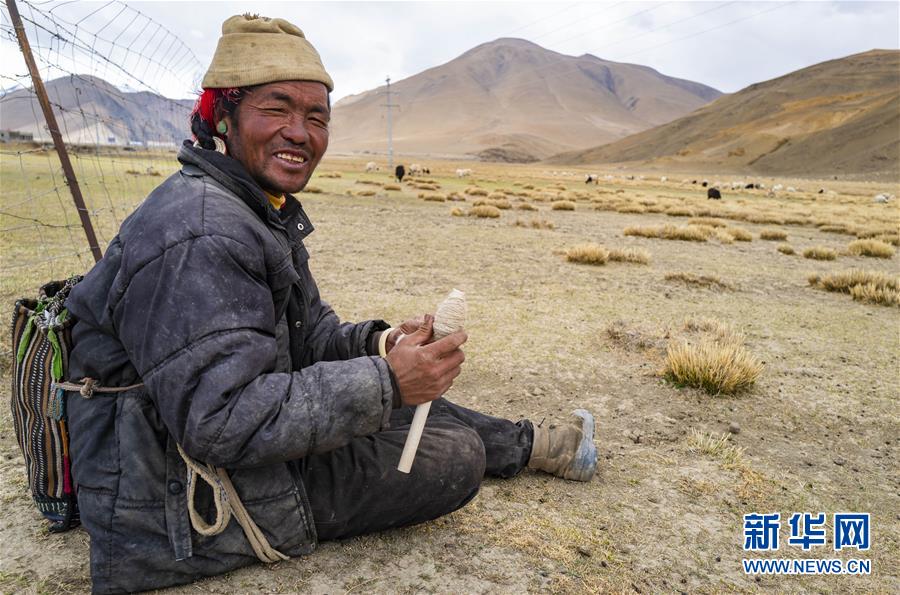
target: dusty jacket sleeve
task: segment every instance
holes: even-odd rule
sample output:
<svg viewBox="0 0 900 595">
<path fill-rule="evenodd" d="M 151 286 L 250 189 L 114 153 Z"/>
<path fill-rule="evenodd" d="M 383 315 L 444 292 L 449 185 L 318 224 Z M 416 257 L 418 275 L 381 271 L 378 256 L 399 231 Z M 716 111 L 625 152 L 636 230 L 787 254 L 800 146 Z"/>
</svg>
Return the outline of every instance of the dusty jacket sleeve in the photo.
<svg viewBox="0 0 900 595">
<path fill-rule="evenodd" d="M 233 468 L 255 466 L 331 450 L 386 426 L 393 394 L 387 364 L 377 357 L 362 357 L 340 362 L 322 362 L 292 373 L 272 373 L 276 359 L 274 307 L 261 253 L 234 239 L 220 235 L 203 235 L 179 241 L 130 274 L 120 299 L 112 306 L 117 333 L 174 438 L 194 457 L 211 464 Z"/>
<path fill-rule="evenodd" d="M 304 278 L 306 289 L 311 292 L 309 296 L 310 332 L 306 340 L 306 345 L 302 364 L 306 366 L 322 361 L 344 360 L 369 355 L 378 355 L 368 351 L 367 344 L 371 334 L 386 329 L 390 326 L 382 320 L 374 320 L 357 323 L 341 322 L 329 304 L 321 298 L 315 282 L 308 268 L 304 266 L 300 276 Z"/>
</svg>

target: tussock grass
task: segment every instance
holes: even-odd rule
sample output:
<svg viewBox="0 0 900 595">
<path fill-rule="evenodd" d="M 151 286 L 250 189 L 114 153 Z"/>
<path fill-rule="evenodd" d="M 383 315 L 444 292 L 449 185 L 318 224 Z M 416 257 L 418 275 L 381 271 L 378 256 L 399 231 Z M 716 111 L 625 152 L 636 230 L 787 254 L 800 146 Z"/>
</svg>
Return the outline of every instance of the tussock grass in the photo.
<svg viewBox="0 0 900 595">
<path fill-rule="evenodd" d="M 900 306 L 900 280 L 877 271 L 850 270 L 821 276 L 813 274 L 808 277 L 808 283 L 813 287 L 827 291 L 848 294 L 855 300 L 863 303 L 890 306 Z"/>
<path fill-rule="evenodd" d="M 836 224 L 828 222 L 817 225 L 818 229 L 823 232 L 844 234 L 851 235 L 856 235 L 847 225 L 843 224 Z"/>
<path fill-rule="evenodd" d="M 685 332 L 694 333 L 704 333 L 712 336 L 721 341 L 730 341 L 743 342 L 745 337 L 740 331 L 735 330 L 732 326 L 717 319 L 705 317 L 687 317 L 684 322 L 682 328 Z"/>
<path fill-rule="evenodd" d="M 896 234 L 885 234 L 874 237 L 876 239 L 894 246 L 900 246 L 900 235 Z"/>
<path fill-rule="evenodd" d="M 781 230 L 771 229 L 766 229 L 761 231 L 759 235 L 760 239 L 764 240 L 768 240 L 781 241 L 786 240 L 788 236 L 787 233 Z"/>
<path fill-rule="evenodd" d="M 487 196 L 488 199 L 493 200 L 506 200 L 506 193 L 499 191 L 493 191 L 495 192 L 490 192 Z"/>
<path fill-rule="evenodd" d="M 716 436 L 712 434 L 704 433 L 692 428 L 688 437 L 688 446 L 694 452 L 715 458 L 720 461 L 727 467 L 738 467 L 743 465 L 744 448 L 734 445 L 730 441 L 730 435 L 725 433 L 720 436 Z"/>
<path fill-rule="evenodd" d="M 631 236 L 651 238 L 659 238 L 659 227 L 650 227 L 628 226 L 623 231 L 623 235 L 627 236 Z"/>
<path fill-rule="evenodd" d="M 377 195 L 375 190 L 361 190 L 354 193 L 356 196 L 365 197 L 369 197 Z"/>
<path fill-rule="evenodd" d="M 674 281 L 706 288 L 731 289 L 731 285 L 716 276 L 706 275 L 698 275 L 691 273 L 679 272 L 667 273 L 663 278 L 668 281 Z"/>
<path fill-rule="evenodd" d="M 836 259 L 837 255 L 836 251 L 830 248 L 819 246 L 816 246 L 805 249 L 802 253 L 805 259 L 824 260 L 831 261 Z"/>
<path fill-rule="evenodd" d="M 722 244 L 733 244 L 735 240 L 734 236 L 723 228 L 716 228 L 712 236 Z"/>
<path fill-rule="evenodd" d="M 322 172 L 320 173 L 316 173 L 317 177 L 324 178 L 342 178 L 342 176 L 341 172 Z"/>
<path fill-rule="evenodd" d="M 667 349 L 664 372 L 665 377 L 677 385 L 689 386 L 699 388 L 712 395 L 726 395 L 739 393 L 753 385 L 763 370 L 761 362 L 744 348 L 737 340 L 720 340 L 704 337 L 695 343 L 679 341 L 670 344 Z"/>
<path fill-rule="evenodd" d="M 895 251 L 891 245 L 875 239 L 859 239 L 849 243 L 848 250 L 851 254 L 861 256 L 881 258 L 893 258 Z"/>
<path fill-rule="evenodd" d="M 536 229 L 547 229 L 551 230 L 556 228 L 555 224 L 551 221 L 536 218 L 532 218 L 529 222 L 524 221 L 517 218 L 513 225 L 517 227 L 528 227 Z"/>
<path fill-rule="evenodd" d="M 532 184 L 526 184 L 522 186 L 523 189 L 528 190 L 534 190 L 535 188 L 536 187 Z"/>
<path fill-rule="evenodd" d="M 452 201 L 465 202 L 466 198 L 457 192 L 451 192 L 447 197 L 447 201 Z"/>
<path fill-rule="evenodd" d="M 860 239 L 875 238 L 884 235 L 897 235 L 897 230 L 892 228 L 868 226 L 869 227 L 858 227 L 855 231 L 856 237 Z"/>
<path fill-rule="evenodd" d="M 796 253 L 793 247 L 789 244 L 781 244 L 777 246 L 778 253 L 779 252 L 786 255 L 793 255 Z"/>
<path fill-rule="evenodd" d="M 867 271 L 855 269 L 828 274 L 823 276 L 811 275 L 807 279 L 810 285 L 829 291 L 847 293 L 851 287 L 856 285 L 871 284 L 881 288 L 887 288 L 900 291 L 900 280 L 878 271 Z"/>
<path fill-rule="evenodd" d="M 571 201 L 563 200 L 551 202 L 551 209 L 553 210 L 574 211 L 576 207 L 575 203 Z"/>
<path fill-rule="evenodd" d="M 610 255 L 609 251 L 604 247 L 594 243 L 588 243 L 573 247 L 567 250 L 566 257 L 567 261 L 581 264 L 602 265 L 606 263 Z"/>
<path fill-rule="evenodd" d="M 360 179 L 359 179 L 354 182 L 358 184 L 371 185 L 381 186 L 384 185 L 380 182 L 372 180 Z"/>
<path fill-rule="evenodd" d="M 849 291 L 850 295 L 855 301 L 859 301 L 864 303 L 891 306 L 900 306 L 900 292 L 893 289 L 881 287 L 874 284 L 862 284 L 852 286 Z"/>
<path fill-rule="evenodd" d="M 433 193 L 431 194 L 427 194 L 422 198 L 426 201 L 439 202 L 445 202 L 447 199 L 446 195 L 439 193 Z"/>
<path fill-rule="evenodd" d="M 688 220 L 688 225 L 702 225 L 712 227 L 727 227 L 728 223 L 719 219 L 707 217 L 695 217 Z"/>
<path fill-rule="evenodd" d="M 739 241 L 748 242 L 752 241 L 753 237 L 751 233 L 745 229 L 738 227 L 728 226 L 723 230 L 727 233 L 732 236 L 735 240 Z"/>
<path fill-rule="evenodd" d="M 322 193 L 323 191 L 320 187 L 309 185 L 308 185 L 301 191 L 305 193 L 316 194 Z"/>
<path fill-rule="evenodd" d="M 628 214 L 643 214 L 647 212 L 646 207 L 638 205 L 628 204 L 615 207 L 615 211 L 619 213 Z"/>
<path fill-rule="evenodd" d="M 609 260 L 616 262 L 625 262 L 639 264 L 649 264 L 650 260 L 650 253 L 642 248 L 631 248 L 617 249 L 613 249 L 609 251 Z"/>
<path fill-rule="evenodd" d="M 660 226 L 651 226 L 643 227 L 631 226 L 624 229 L 623 234 L 627 236 L 634 236 L 674 240 L 705 242 L 709 234 L 709 228 L 705 229 L 695 225 L 682 227 L 667 224 Z"/>
<path fill-rule="evenodd" d="M 502 210 L 507 210 L 512 208 L 511 204 L 508 200 L 504 198 L 494 199 L 489 198 L 486 203 L 487 204 L 495 207 Z"/>
<path fill-rule="evenodd" d="M 465 213 L 462 209 L 458 207 L 453 207 L 450 212 L 451 216 L 458 217 L 460 217 L 465 215 Z"/>
<path fill-rule="evenodd" d="M 521 203 L 523 204 L 519 204 L 516 208 L 517 210 L 528 211 L 537 211 L 538 209 L 537 207 L 529 203 Z"/>
<path fill-rule="evenodd" d="M 398 184 L 385 184 L 383 187 L 384 190 L 389 191 L 402 191 L 402 187 Z"/>
<path fill-rule="evenodd" d="M 499 218 L 501 215 L 501 211 L 496 207 L 489 205 L 478 205 L 472 207 L 469 211 L 469 215 L 481 218 Z"/>
<path fill-rule="evenodd" d="M 664 211 L 667 215 L 675 217 L 694 217 L 696 214 L 695 210 L 687 207 L 679 207 L 670 207 Z"/>
<path fill-rule="evenodd" d="M 478 187 L 467 187 L 464 191 L 464 193 L 473 196 L 488 196 L 489 192 L 485 189 Z"/>
</svg>

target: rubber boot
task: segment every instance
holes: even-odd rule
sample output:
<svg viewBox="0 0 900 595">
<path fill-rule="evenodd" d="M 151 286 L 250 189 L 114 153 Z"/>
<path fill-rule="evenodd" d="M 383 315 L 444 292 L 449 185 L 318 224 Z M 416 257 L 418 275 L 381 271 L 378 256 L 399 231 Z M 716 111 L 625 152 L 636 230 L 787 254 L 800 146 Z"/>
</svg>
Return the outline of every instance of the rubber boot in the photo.
<svg viewBox="0 0 900 595">
<path fill-rule="evenodd" d="M 583 408 L 574 411 L 564 423 L 552 424 L 547 427 L 534 426 L 534 439 L 528 467 L 570 480 L 588 482 L 595 474 L 597 454 L 593 441 L 594 429 L 594 420 L 592 415 Z"/>
</svg>

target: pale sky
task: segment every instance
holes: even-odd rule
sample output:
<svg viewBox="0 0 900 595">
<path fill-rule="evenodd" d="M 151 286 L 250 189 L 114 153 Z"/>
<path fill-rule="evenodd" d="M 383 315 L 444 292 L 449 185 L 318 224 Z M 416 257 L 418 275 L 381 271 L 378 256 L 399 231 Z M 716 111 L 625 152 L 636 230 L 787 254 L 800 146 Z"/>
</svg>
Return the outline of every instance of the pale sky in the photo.
<svg viewBox="0 0 900 595">
<path fill-rule="evenodd" d="M 502 37 L 520 37 L 567 55 L 593 54 L 603 59 L 647 65 L 666 75 L 692 80 L 729 92 L 823 61 L 875 48 L 900 49 L 900 2 L 719 1 L 709 2 L 373 2 L 130 2 L 126 3 L 166 27 L 192 50 L 198 61 L 182 60 L 178 75 L 145 75 L 144 81 L 169 96 L 189 97 L 211 58 L 224 18 L 247 11 L 284 18 L 299 26 L 317 48 L 336 85 L 334 100 L 380 86 L 388 74 L 396 81 L 448 61 L 475 46 Z M 56 6 L 55 13 L 74 23 L 81 19 L 80 31 L 96 32 L 110 40 L 125 28 L 134 12 L 106 2 L 47 2 L 27 0 L 40 9 Z M 8 39 L 9 19 L 3 6 L 4 33 L 0 53 L 0 87 L 10 87 L 10 77 L 27 72 L 16 45 Z M 106 63 L 97 74 L 120 86 L 129 84 L 126 77 Z M 165 47 L 154 48 L 152 41 L 144 54 L 162 59 Z M 23 17 L 29 9 L 19 0 Z"/>
</svg>

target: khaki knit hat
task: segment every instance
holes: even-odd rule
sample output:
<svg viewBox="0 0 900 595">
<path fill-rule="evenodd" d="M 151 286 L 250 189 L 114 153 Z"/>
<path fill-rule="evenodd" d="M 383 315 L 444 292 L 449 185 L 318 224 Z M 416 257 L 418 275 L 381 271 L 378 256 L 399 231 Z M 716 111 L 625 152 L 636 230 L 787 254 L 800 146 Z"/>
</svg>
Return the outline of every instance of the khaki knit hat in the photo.
<svg viewBox="0 0 900 595">
<path fill-rule="evenodd" d="M 201 83 L 202 88 L 224 88 L 248 86 L 279 81 L 297 80 L 321 82 L 333 92 L 333 81 L 324 68 L 318 53 L 299 28 L 285 20 L 278 18 L 273 19 L 247 14 L 229 17 L 222 25 L 222 34 L 210 66 Z"/>
</svg>

